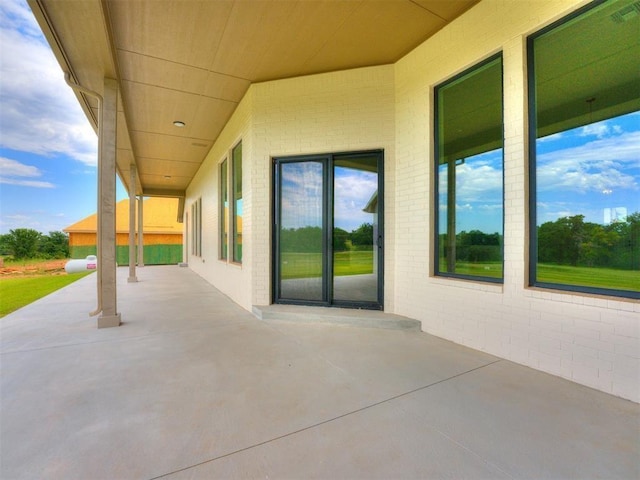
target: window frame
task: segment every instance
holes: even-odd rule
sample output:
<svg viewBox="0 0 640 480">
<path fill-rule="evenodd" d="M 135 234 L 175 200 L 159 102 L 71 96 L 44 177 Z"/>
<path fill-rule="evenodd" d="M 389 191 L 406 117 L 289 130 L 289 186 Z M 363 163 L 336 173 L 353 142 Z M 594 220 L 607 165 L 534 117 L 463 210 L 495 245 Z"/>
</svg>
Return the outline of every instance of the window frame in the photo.
<svg viewBox="0 0 640 480">
<path fill-rule="evenodd" d="M 191 216 L 192 220 L 191 225 L 191 252 L 193 256 L 202 257 L 202 199 L 200 197 L 191 204 Z"/>
<path fill-rule="evenodd" d="M 504 53 L 500 51 L 476 63 L 450 78 L 441 82 L 434 87 L 432 99 L 433 103 L 433 160 L 432 165 L 433 179 L 433 233 L 433 276 L 444 278 L 458 279 L 503 285 L 504 281 L 504 267 L 505 263 L 504 252 L 505 212 L 505 182 L 504 139 Z M 500 84 L 502 107 L 502 114 L 501 131 L 502 143 L 501 147 L 502 153 L 502 200 L 502 240 L 500 246 L 500 253 L 502 264 L 502 274 L 500 278 L 484 276 L 444 272 L 440 272 L 440 175 L 439 171 L 440 149 L 440 125 L 439 118 L 440 110 L 438 94 L 441 89 L 483 67 L 500 58 L 501 80 Z"/>
<path fill-rule="evenodd" d="M 219 220 L 218 225 L 219 229 L 218 238 L 219 242 L 218 255 L 219 260 L 226 262 L 228 261 L 229 231 L 229 183 L 228 168 L 229 166 L 228 157 L 225 157 L 219 164 L 218 170 L 219 178 Z"/>
<path fill-rule="evenodd" d="M 609 0 L 593 0 L 592 2 L 579 8 L 526 37 L 526 47 L 527 115 L 528 123 L 527 130 L 528 149 L 529 203 L 528 241 L 529 247 L 528 264 L 528 286 L 562 291 L 572 293 L 592 294 L 635 299 L 640 298 L 640 292 L 636 291 L 611 288 L 597 287 L 538 281 L 538 246 L 537 175 L 537 139 L 536 80 L 534 46 L 535 40 L 600 6 L 604 5 Z"/>
<path fill-rule="evenodd" d="M 242 241 L 238 242 L 238 234 L 242 237 L 243 229 L 242 225 L 238 233 L 238 216 L 242 219 L 242 215 L 237 215 L 237 201 L 243 199 L 243 167 L 242 140 L 239 140 L 231 150 L 229 157 L 231 159 L 229 172 L 230 180 L 229 218 L 230 222 L 229 235 L 229 246 L 231 251 L 230 260 L 233 264 L 242 265 L 242 250 L 238 255 L 237 246 L 242 247 Z M 240 197 L 236 197 L 236 180 L 239 180 L 240 188 Z M 240 150 L 239 163 L 239 168 L 237 168 L 236 160 L 236 152 Z"/>
</svg>

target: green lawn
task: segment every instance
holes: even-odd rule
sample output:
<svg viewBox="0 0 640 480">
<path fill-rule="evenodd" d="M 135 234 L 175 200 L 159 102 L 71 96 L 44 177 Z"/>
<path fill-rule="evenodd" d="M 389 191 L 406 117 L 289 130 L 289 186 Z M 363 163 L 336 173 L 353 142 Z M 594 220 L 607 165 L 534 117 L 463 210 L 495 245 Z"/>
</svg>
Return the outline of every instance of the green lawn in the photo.
<svg viewBox="0 0 640 480">
<path fill-rule="evenodd" d="M 79 273 L 81 274 L 63 275 L 50 275 L 7 278 L 0 279 L 0 317 L 4 316 L 77 280 L 85 276 L 90 273 Z"/>
<path fill-rule="evenodd" d="M 334 254 L 334 276 L 340 276 L 366 274 L 373 274 L 373 250 L 367 251 L 356 251 L 338 252 Z"/>
<path fill-rule="evenodd" d="M 456 266 L 455 274 L 466 275 L 480 276 L 494 278 L 502 278 L 502 274 L 503 266 L 501 262 L 472 263 L 458 262 Z M 440 258 L 440 267 L 446 267 L 446 259 Z"/>
<path fill-rule="evenodd" d="M 539 282 L 592 287 L 637 291 L 640 291 L 640 271 L 585 267 L 576 267 L 564 265 L 539 264 L 537 273 Z M 467 263 L 459 262 L 456 266 L 456 274 L 502 278 L 502 263 Z M 446 259 L 440 258 L 440 264 L 446 266 Z"/>
<path fill-rule="evenodd" d="M 562 265 L 539 264 L 537 272 L 537 281 L 542 282 L 605 288 L 635 291 L 640 291 L 640 271 L 636 270 L 624 270 L 601 268 L 577 267 Z"/>
<path fill-rule="evenodd" d="M 282 279 L 307 278 L 320 277 L 322 273 L 322 257 L 320 253 L 282 253 Z M 373 273 L 373 251 L 348 251 L 335 253 L 334 270 L 334 275 L 339 276 L 366 274 Z"/>
</svg>

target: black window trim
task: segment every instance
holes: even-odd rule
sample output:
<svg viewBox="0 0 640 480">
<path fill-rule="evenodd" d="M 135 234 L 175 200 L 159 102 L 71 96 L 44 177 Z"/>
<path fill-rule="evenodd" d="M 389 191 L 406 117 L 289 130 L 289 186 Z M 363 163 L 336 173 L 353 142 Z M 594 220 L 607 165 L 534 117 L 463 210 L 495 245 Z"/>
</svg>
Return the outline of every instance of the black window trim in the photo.
<svg viewBox="0 0 640 480">
<path fill-rule="evenodd" d="M 478 62 L 461 72 L 435 86 L 433 90 L 434 120 L 433 119 L 434 147 L 433 176 L 434 180 L 433 187 L 434 214 L 433 229 L 434 234 L 433 263 L 433 275 L 436 277 L 466 280 L 504 285 L 504 268 L 505 264 L 504 251 L 505 215 L 505 192 L 504 188 L 505 182 L 504 155 L 504 77 L 503 52 L 500 51 Z M 438 171 L 439 153 L 439 114 L 438 91 L 442 88 L 470 73 L 494 61 L 500 57 L 502 83 L 501 86 L 503 106 L 502 125 L 502 225 L 502 242 L 501 247 L 502 267 L 502 277 L 500 278 L 444 272 L 439 272 L 439 256 L 440 240 L 439 225 L 440 221 L 439 202 L 439 175 Z"/>
<path fill-rule="evenodd" d="M 537 171 L 536 152 L 536 113 L 534 45 L 535 40 L 564 24 L 607 2 L 609 0 L 594 0 L 588 4 L 575 10 L 567 15 L 528 36 L 526 45 L 527 63 L 527 82 L 528 154 L 529 198 L 529 271 L 528 286 L 564 291 L 571 293 L 584 293 L 636 299 L 640 299 L 640 292 L 636 291 L 555 283 L 537 281 L 538 246 L 537 241 L 537 188 L 536 175 Z"/>
</svg>

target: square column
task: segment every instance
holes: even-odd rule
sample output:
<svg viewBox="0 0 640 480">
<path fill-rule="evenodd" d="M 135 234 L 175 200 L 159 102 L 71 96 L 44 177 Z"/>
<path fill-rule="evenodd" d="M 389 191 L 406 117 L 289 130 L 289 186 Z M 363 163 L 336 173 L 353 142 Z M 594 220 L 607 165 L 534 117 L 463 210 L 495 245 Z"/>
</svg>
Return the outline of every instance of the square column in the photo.
<svg viewBox="0 0 640 480">
<path fill-rule="evenodd" d="M 98 189 L 99 193 L 98 210 L 98 230 L 99 260 L 98 267 L 101 313 L 98 319 L 98 328 L 103 328 L 119 326 L 121 322 L 121 317 L 117 310 L 116 277 L 116 224 L 115 220 L 116 188 L 116 130 L 118 83 L 115 79 L 104 78 L 103 102 L 100 121 L 102 125 L 101 130 L 99 163 L 98 168 Z"/>
<path fill-rule="evenodd" d="M 137 259 L 138 267 L 144 267 L 144 249 L 143 234 L 144 236 L 143 227 L 143 202 L 144 198 L 142 194 L 138 198 L 138 244 Z"/>
<path fill-rule="evenodd" d="M 130 168 L 129 197 L 129 272 L 128 283 L 132 283 L 137 282 L 136 271 L 136 244 L 135 240 L 136 224 L 136 197 L 135 193 L 136 185 L 136 166 L 131 163 Z"/>
</svg>

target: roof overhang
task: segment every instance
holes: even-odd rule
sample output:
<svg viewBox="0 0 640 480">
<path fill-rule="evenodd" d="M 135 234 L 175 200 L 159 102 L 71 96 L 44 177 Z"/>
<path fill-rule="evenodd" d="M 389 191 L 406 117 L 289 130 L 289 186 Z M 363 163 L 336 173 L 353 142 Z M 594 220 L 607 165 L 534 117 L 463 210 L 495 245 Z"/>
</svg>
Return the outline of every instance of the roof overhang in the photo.
<svg viewBox="0 0 640 480">
<path fill-rule="evenodd" d="M 105 77 L 116 79 L 119 84 L 117 127 L 117 171 L 126 189 L 144 195 L 184 197 L 184 193 L 220 133 L 252 83 L 348 69 L 394 63 L 480 0 L 362 0 L 344 1 L 322 0 L 228 0 L 206 1 L 146 0 L 132 1 L 102 0 L 28 0 L 31 7 L 62 69 L 70 75 L 72 81 L 101 94 Z M 76 92 L 79 102 L 92 125 L 97 129 L 97 102 L 89 96 Z M 137 185 L 130 185 L 129 165 L 136 165 Z M 176 127 L 174 121 L 184 122 L 185 126 Z"/>
</svg>

